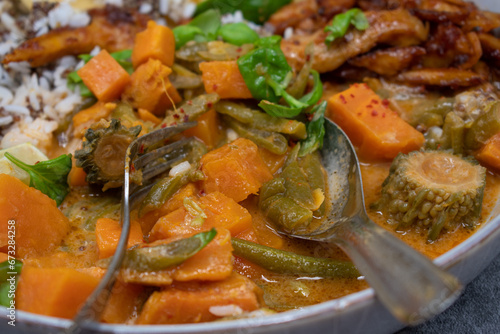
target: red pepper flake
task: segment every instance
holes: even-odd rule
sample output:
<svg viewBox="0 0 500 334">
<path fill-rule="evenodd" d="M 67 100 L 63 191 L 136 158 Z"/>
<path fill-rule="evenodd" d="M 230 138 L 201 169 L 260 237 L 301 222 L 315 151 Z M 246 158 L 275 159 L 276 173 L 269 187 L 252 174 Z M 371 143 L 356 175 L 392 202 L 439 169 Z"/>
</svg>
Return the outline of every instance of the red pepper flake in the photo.
<svg viewBox="0 0 500 334">
<path fill-rule="evenodd" d="M 355 97 L 351 92 L 350 96 L 351 98 L 355 98 Z"/>
<path fill-rule="evenodd" d="M 181 108 L 178 110 L 182 113 L 184 113 L 185 112 L 183 108 Z"/>
<path fill-rule="evenodd" d="M 357 113 L 358 116 L 362 116 L 362 113 L 360 112 Z"/>
<path fill-rule="evenodd" d="M 134 164 L 132 164 L 130 170 L 131 168 L 131 172 L 135 172 L 136 169 L 135 168 Z"/>
<path fill-rule="evenodd" d="M 370 104 L 365 107 L 369 109 L 372 108 L 374 107 Z"/>
<path fill-rule="evenodd" d="M 365 83 L 364 84 L 363 82 L 362 87 L 366 89 L 370 89 L 368 85 Z"/>
<path fill-rule="evenodd" d="M 376 110 L 372 110 L 371 115 L 375 117 L 378 116 L 378 112 Z"/>
<path fill-rule="evenodd" d="M 307 120 L 310 121 L 313 119 L 314 115 L 315 114 L 310 113 L 308 114 L 306 114 Z"/>
<path fill-rule="evenodd" d="M 382 101 L 382 105 L 386 107 L 388 107 L 390 103 L 387 99 L 383 99 Z"/>
<path fill-rule="evenodd" d="M 385 111 L 382 115 L 382 116 L 384 119 L 386 115 Z"/>
<path fill-rule="evenodd" d="M 205 189 L 201 189 L 199 192 L 199 196 L 204 196 L 206 194 L 204 190 Z"/>
<path fill-rule="evenodd" d="M 306 57 L 306 60 L 307 62 L 310 61 L 310 55 L 309 53 Z"/>
<path fill-rule="evenodd" d="M 192 100 L 188 100 L 186 103 L 189 105 L 192 105 Z"/>
<path fill-rule="evenodd" d="M 340 94 L 340 96 L 339 97 L 342 103 L 345 104 L 347 103 L 345 98 L 344 95 Z"/>
<path fill-rule="evenodd" d="M 372 99 L 371 102 L 372 103 L 376 105 L 379 103 L 378 100 L 374 99 Z"/>
<path fill-rule="evenodd" d="M 144 153 L 144 144 L 141 144 L 140 149 L 139 147 L 139 152 L 140 154 Z"/>
<path fill-rule="evenodd" d="M 217 84 L 213 84 L 213 91 L 216 91 L 218 87 Z"/>
<path fill-rule="evenodd" d="M 178 114 L 174 114 L 173 117 L 176 119 L 180 119 L 180 116 Z"/>
<path fill-rule="evenodd" d="M 240 48 L 239 46 L 236 50 L 236 52 L 241 52 L 242 50 L 241 46 Z"/>
<path fill-rule="evenodd" d="M 40 162 L 41 161 L 36 161 L 35 165 L 39 164 Z"/>
<path fill-rule="evenodd" d="M 164 124 L 161 125 L 161 128 L 164 128 L 168 125 L 164 123 Z"/>
<path fill-rule="evenodd" d="M 360 87 L 359 86 L 359 84 L 358 83 L 354 83 L 353 87 L 354 86 L 356 88 Z"/>
<path fill-rule="evenodd" d="M 213 103 L 211 102 L 209 102 L 206 104 L 207 108 L 211 109 L 213 107 Z"/>
</svg>

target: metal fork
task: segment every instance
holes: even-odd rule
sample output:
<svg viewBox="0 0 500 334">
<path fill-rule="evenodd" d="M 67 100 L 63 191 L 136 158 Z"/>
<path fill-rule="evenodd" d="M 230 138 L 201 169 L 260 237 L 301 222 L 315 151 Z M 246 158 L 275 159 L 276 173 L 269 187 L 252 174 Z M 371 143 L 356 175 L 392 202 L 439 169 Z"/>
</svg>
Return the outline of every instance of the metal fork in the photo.
<svg viewBox="0 0 500 334">
<path fill-rule="evenodd" d="M 184 158 L 188 154 L 181 151 L 194 139 L 183 139 L 168 145 L 161 145 L 163 141 L 185 130 L 194 126 L 197 122 L 188 122 L 159 129 L 135 139 L 127 148 L 124 165 L 124 179 L 122 191 L 121 212 L 121 224 L 122 228 L 118 244 L 115 252 L 104 276 L 96 288 L 88 298 L 75 317 L 72 326 L 68 328 L 67 333 L 79 333 L 92 322 L 98 322 L 108 300 L 126 252 L 130 228 L 130 211 L 147 193 L 153 186 L 154 182 L 141 186 L 130 184 L 130 175 L 132 170 L 142 170 L 142 176 L 143 183 L 149 181 L 155 176 L 162 173 Z"/>
</svg>

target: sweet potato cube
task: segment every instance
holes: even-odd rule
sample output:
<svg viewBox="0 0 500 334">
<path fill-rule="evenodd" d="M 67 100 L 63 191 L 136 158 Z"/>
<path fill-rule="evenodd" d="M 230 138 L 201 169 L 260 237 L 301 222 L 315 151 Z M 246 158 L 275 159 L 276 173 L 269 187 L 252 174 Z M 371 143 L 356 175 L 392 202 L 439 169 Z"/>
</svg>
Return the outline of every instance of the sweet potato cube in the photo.
<svg viewBox="0 0 500 334">
<path fill-rule="evenodd" d="M 396 157 L 400 152 L 405 153 L 418 149 L 424 144 L 424 136 L 400 117 L 397 113 L 388 108 L 386 103 L 365 84 L 354 84 L 348 89 L 331 97 L 328 101 L 329 117 L 344 130 L 354 145 L 359 148 L 358 153 L 360 158 L 368 160 L 390 160 Z"/>
<path fill-rule="evenodd" d="M 191 216 L 183 206 L 159 219 L 153 228 L 149 236 L 150 241 L 174 237 L 178 235 L 194 234 L 214 227 L 228 229 L 231 233 L 234 236 L 252 226 L 252 217 L 248 211 L 232 199 L 219 192 L 213 192 L 197 200 L 197 204 L 202 208 L 207 217 L 204 221 L 202 225 L 193 225 Z"/>
<path fill-rule="evenodd" d="M 102 50 L 99 54 L 94 57 L 86 64 L 81 68 L 77 72 L 85 84 L 100 101 L 113 101 L 119 98 L 125 88 L 130 81 L 130 75 L 121 66 L 106 50 Z"/>
<path fill-rule="evenodd" d="M 102 101 L 98 101 L 98 102 L 86 109 L 80 111 L 73 116 L 73 133 L 76 138 L 83 138 L 86 131 L 91 125 L 97 122 L 102 119 L 106 118 L 110 116 L 116 104 L 112 103 L 107 103 Z"/>
<path fill-rule="evenodd" d="M 166 109 L 170 107 L 175 103 L 179 102 L 181 99 L 175 88 L 172 85 L 168 77 L 172 71 L 170 68 L 162 64 L 159 60 L 149 59 L 148 61 L 137 68 L 132 75 L 130 83 L 123 92 L 122 99 L 130 104 L 135 108 L 145 109 L 159 116 L 164 114 Z"/>
<path fill-rule="evenodd" d="M 9 227 L 9 221 L 14 222 L 16 233 L 16 257 L 21 259 L 28 256 L 39 256 L 47 254 L 52 251 L 60 245 L 63 239 L 70 230 L 68 218 L 58 209 L 55 201 L 36 189 L 28 186 L 18 179 L 8 174 L 0 174 L 0 250 L 6 251 L 9 240 L 8 235 Z"/>
<path fill-rule="evenodd" d="M 257 194 L 262 184 L 272 179 L 272 175 L 259 153 L 258 147 L 251 141 L 243 138 L 239 138 L 233 142 L 225 145 L 204 155 L 201 160 L 201 169 L 207 178 L 202 182 L 202 186 L 206 193 L 218 191 L 238 202 L 244 200 L 251 194 Z"/>
<path fill-rule="evenodd" d="M 231 98 L 242 99 L 252 98 L 253 97 L 244 80 L 239 70 L 237 62 L 235 60 L 231 61 L 217 61 L 203 62 L 198 65 L 202 73 L 202 80 L 207 93 L 217 93 L 221 99 L 227 99 Z"/>
<path fill-rule="evenodd" d="M 481 163 L 494 169 L 500 172 L 500 133 L 498 133 L 491 137 L 476 154 L 475 156 Z"/>
<path fill-rule="evenodd" d="M 74 317 L 87 298 L 96 287 L 98 285 L 99 279 L 91 275 L 69 268 L 40 268 L 24 266 L 21 273 L 16 294 L 16 306 L 21 310 L 38 314 L 71 319 Z"/>
<path fill-rule="evenodd" d="M 235 310 L 244 311 L 253 311 L 260 307 L 261 293 L 260 289 L 251 280 L 234 272 L 230 277 L 222 281 L 207 283 L 197 283 L 193 282 L 185 283 L 176 283 L 171 287 L 153 293 L 146 302 L 136 323 L 139 324 L 176 324 L 202 322 L 212 321 L 222 317 L 217 311 L 217 307 L 224 306 L 229 306 Z"/>
<path fill-rule="evenodd" d="M 115 220 L 107 218 L 101 218 L 97 220 L 95 230 L 97 248 L 98 246 L 99 259 L 106 258 L 113 255 L 117 247 L 121 232 L 121 227 L 119 222 Z M 127 247 L 129 248 L 135 245 L 143 242 L 143 236 L 140 224 L 136 221 L 131 221 L 131 225 Z"/>
<path fill-rule="evenodd" d="M 175 42 L 175 38 L 171 29 L 165 26 L 159 25 L 153 20 L 147 22 L 147 29 L 136 34 L 132 56 L 132 63 L 135 69 L 136 68 L 150 59 L 157 59 L 163 64 L 170 67 L 174 64 Z"/>
<path fill-rule="evenodd" d="M 194 127 L 184 131 L 184 135 L 188 136 L 192 136 L 196 137 L 205 143 L 209 150 L 213 149 L 221 139 L 221 132 L 219 128 L 219 122 L 217 113 L 213 108 L 206 113 L 200 116 L 197 120 L 198 124 Z"/>
<path fill-rule="evenodd" d="M 142 230 L 144 234 L 148 234 L 151 230 L 154 225 L 158 220 L 160 218 L 183 206 L 183 201 L 185 197 L 190 197 L 195 195 L 197 191 L 196 186 L 192 183 L 190 183 L 180 189 L 169 199 L 159 208 L 148 213 L 143 216 L 138 218 L 138 222 L 141 224 Z"/>
</svg>

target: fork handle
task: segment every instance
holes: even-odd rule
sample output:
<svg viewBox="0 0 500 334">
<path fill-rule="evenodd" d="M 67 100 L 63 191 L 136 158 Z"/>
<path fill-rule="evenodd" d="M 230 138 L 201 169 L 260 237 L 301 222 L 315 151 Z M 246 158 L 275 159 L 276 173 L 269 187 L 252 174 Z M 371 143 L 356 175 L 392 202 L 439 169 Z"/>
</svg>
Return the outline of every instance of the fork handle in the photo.
<svg viewBox="0 0 500 334">
<path fill-rule="evenodd" d="M 354 217 L 351 221 L 339 222 L 335 229 L 335 243 L 345 251 L 374 290 L 380 300 L 399 321 L 412 325 L 422 322 L 441 312 L 454 302 L 462 290 L 462 286 L 456 278 L 435 265 L 427 258 L 384 229 L 373 222 L 366 216 L 361 214 Z"/>
</svg>

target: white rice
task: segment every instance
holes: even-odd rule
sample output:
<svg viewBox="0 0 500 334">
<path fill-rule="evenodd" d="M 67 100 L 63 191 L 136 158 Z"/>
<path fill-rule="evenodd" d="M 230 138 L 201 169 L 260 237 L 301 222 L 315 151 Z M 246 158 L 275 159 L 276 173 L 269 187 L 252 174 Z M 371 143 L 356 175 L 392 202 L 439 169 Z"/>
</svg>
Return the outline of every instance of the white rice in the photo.
<svg viewBox="0 0 500 334">
<path fill-rule="evenodd" d="M 235 316 L 243 314 L 243 311 L 239 306 L 234 304 L 233 304 L 228 305 L 216 306 L 211 306 L 208 311 L 214 315 L 222 317 L 231 316 Z"/>
<path fill-rule="evenodd" d="M 73 93 L 67 86 L 67 76 L 70 72 L 83 66 L 84 62 L 72 56 L 66 56 L 56 62 L 53 70 L 38 70 L 35 74 L 27 62 L 11 63 L 5 66 L 0 66 L 0 149 L 23 143 L 30 142 L 43 151 L 47 150 L 53 142 L 53 133 L 59 125 L 82 101 L 78 86 Z M 65 26 L 74 27 L 82 27 L 88 25 L 91 17 L 85 12 L 81 12 L 72 8 L 70 4 L 72 0 L 63 0 L 43 17 L 33 22 L 33 31 L 37 37 L 53 29 Z M 0 35 L 0 60 L 26 39 L 25 33 L 17 24 L 15 19 L 8 13 L 12 6 L 10 2 L 0 0 L 0 31 L 8 31 Z M 195 3 L 189 0 L 160 0 L 156 3 L 143 3 L 138 10 L 142 13 L 150 13 L 159 8 L 160 12 L 168 16 L 175 22 L 191 17 L 196 9 Z M 123 0 L 105 0 L 104 3 L 120 6 L 124 5 Z M 100 52 L 100 47 L 95 47 L 90 54 L 94 56 Z M 156 22 L 166 25 L 166 19 L 160 18 Z M 181 172 L 182 167 L 178 167 Z"/>
<path fill-rule="evenodd" d="M 169 172 L 169 176 L 174 177 L 181 174 L 186 173 L 191 167 L 190 163 L 188 161 L 184 161 L 173 167 L 171 169 Z"/>
</svg>

